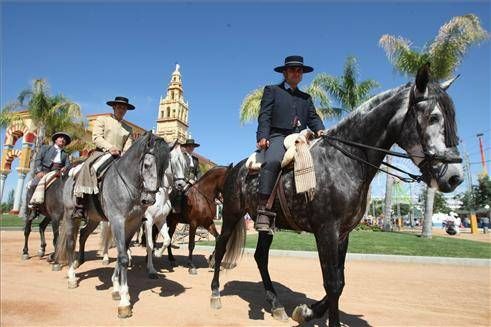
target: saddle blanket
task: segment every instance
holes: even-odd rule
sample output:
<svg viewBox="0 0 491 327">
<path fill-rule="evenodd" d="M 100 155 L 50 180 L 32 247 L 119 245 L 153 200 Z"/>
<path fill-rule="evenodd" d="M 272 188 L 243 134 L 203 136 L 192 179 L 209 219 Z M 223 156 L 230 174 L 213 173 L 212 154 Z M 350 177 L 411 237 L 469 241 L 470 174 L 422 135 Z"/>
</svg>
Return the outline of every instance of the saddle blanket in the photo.
<svg viewBox="0 0 491 327">
<path fill-rule="evenodd" d="M 309 192 L 309 195 L 313 196 L 313 191 L 316 186 L 315 174 L 312 157 L 309 149 L 317 142 L 314 138 L 314 133 L 307 128 L 299 133 L 294 133 L 287 136 L 284 141 L 284 145 L 286 149 L 285 154 L 281 163 L 281 167 L 284 168 L 293 162 L 294 166 L 294 172 L 296 188 L 297 193 Z M 246 166 L 250 172 L 258 172 L 264 162 L 264 151 L 259 152 L 255 152 L 249 156 L 246 162 Z"/>
<path fill-rule="evenodd" d="M 45 192 L 54 182 L 57 179 L 56 174 L 59 172 L 56 170 L 48 173 L 42 177 L 37 186 L 29 203 L 30 206 L 43 204 L 44 202 L 45 196 Z"/>
<path fill-rule="evenodd" d="M 108 154 L 105 154 L 99 158 L 93 163 L 92 168 L 93 169 L 97 172 L 98 172 L 99 168 L 109 159 L 111 158 L 111 154 L 110 153 L 106 153 Z M 73 177 L 75 178 L 78 174 L 82 168 L 82 167 L 85 163 L 85 162 L 73 168 L 69 171 L 69 176 Z"/>
</svg>

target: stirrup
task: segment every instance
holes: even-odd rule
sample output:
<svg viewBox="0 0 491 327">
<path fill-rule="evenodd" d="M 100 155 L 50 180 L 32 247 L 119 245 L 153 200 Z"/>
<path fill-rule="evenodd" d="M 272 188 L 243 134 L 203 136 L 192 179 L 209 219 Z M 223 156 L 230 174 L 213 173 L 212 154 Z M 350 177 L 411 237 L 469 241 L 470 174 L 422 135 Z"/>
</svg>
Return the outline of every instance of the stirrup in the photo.
<svg viewBox="0 0 491 327">
<path fill-rule="evenodd" d="M 257 209 L 257 215 L 254 227 L 258 232 L 271 232 L 271 226 L 274 226 L 275 216 L 276 218 L 276 213 L 269 211 L 265 209 Z"/>
</svg>

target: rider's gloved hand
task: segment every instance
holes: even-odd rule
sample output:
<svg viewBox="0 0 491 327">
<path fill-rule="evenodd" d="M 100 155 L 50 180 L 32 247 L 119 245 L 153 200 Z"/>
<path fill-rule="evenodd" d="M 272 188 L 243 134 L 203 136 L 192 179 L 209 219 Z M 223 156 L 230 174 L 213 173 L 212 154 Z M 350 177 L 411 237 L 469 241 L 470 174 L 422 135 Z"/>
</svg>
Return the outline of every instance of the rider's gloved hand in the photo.
<svg viewBox="0 0 491 327">
<path fill-rule="evenodd" d="M 264 138 L 263 138 L 257 143 L 257 147 L 260 149 L 267 149 L 269 146 L 269 140 L 268 140 Z"/>
</svg>

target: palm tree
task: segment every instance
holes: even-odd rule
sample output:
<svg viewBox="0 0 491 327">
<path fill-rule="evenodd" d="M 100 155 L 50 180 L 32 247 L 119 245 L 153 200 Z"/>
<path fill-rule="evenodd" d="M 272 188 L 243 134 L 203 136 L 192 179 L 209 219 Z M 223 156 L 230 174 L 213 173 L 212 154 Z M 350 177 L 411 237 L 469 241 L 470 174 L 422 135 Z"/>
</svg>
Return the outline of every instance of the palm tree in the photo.
<svg viewBox="0 0 491 327">
<path fill-rule="evenodd" d="M 317 112 L 322 120 L 339 117 L 341 114 L 341 110 L 331 108 L 329 98 L 319 84 L 314 81 L 305 89 L 306 93 L 310 94 L 316 108 Z M 251 91 L 244 99 L 240 108 L 240 122 L 243 124 L 258 118 L 260 109 L 260 104 L 263 94 L 264 86 Z"/>
<path fill-rule="evenodd" d="M 371 96 L 371 91 L 380 85 L 374 80 L 365 80 L 358 84 L 357 82 L 358 74 L 358 67 L 356 57 L 351 56 L 346 59 L 343 75 L 339 77 L 332 76 L 324 73 L 320 73 L 314 78 L 313 85 L 317 85 L 335 99 L 341 106 L 340 108 L 333 108 L 334 110 L 350 112 L 357 108 L 361 104 Z"/>
<path fill-rule="evenodd" d="M 397 71 L 409 76 L 414 76 L 419 68 L 426 63 L 430 63 L 430 67 L 431 77 L 433 81 L 440 81 L 451 77 L 462 60 L 468 49 L 472 45 L 477 44 L 489 38 L 489 33 L 482 28 L 479 18 L 471 13 L 466 15 L 454 17 L 440 28 L 438 34 L 434 40 L 423 47 L 422 51 L 418 51 L 411 47 L 411 42 L 405 38 L 388 35 L 383 35 L 379 41 L 380 46 L 384 49 L 389 60 Z M 422 236 L 427 238 L 431 238 L 433 204 L 435 192 L 432 188 L 428 187 L 427 191 L 424 222 Z"/>
</svg>

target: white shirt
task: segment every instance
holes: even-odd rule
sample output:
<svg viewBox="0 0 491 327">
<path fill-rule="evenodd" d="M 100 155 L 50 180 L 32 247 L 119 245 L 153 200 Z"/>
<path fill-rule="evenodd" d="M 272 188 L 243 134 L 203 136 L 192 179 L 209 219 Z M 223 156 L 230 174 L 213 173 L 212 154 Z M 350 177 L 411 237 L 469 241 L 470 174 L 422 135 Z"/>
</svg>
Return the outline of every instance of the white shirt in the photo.
<svg viewBox="0 0 491 327">
<path fill-rule="evenodd" d="M 194 167 L 194 161 L 192 157 L 192 155 L 190 155 L 190 154 L 186 152 L 186 155 L 189 157 L 190 161 L 190 167 Z"/>
<path fill-rule="evenodd" d="M 57 153 L 54 158 L 53 161 L 53 163 L 61 163 L 61 153 L 62 149 L 55 144 L 54 147 L 56 149 Z"/>
</svg>

